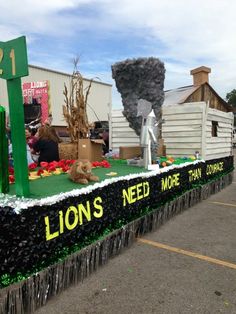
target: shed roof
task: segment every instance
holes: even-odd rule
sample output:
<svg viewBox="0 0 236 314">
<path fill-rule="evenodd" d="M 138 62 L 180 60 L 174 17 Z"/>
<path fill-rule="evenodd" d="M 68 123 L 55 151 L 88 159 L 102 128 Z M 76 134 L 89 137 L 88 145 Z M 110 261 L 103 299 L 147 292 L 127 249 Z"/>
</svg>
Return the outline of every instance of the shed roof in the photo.
<svg viewBox="0 0 236 314">
<path fill-rule="evenodd" d="M 195 91 L 199 88 L 199 86 L 189 85 L 191 86 L 186 86 L 178 88 L 165 91 L 165 97 L 164 101 L 163 106 L 168 106 L 176 104 L 180 104 L 184 103 L 187 98 Z"/>
<path fill-rule="evenodd" d="M 233 110 L 231 105 L 228 104 L 225 100 L 221 98 L 211 86 L 209 83 L 206 82 L 200 85 L 191 85 L 165 91 L 165 98 L 163 104 L 163 106 L 168 106 L 177 104 L 181 104 L 185 103 L 189 96 L 192 94 L 203 85 L 207 85 L 220 101 L 225 108 L 229 111 Z"/>
</svg>

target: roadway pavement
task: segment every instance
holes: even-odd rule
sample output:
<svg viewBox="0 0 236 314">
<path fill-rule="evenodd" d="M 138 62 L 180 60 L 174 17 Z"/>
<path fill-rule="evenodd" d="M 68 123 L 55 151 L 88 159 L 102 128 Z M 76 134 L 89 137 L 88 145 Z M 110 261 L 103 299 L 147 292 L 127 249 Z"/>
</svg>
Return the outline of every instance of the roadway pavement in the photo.
<svg viewBox="0 0 236 314">
<path fill-rule="evenodd" d="M 234 182 L 224 190 L 175 217 L 159 228 L 156 232 L 150 233 L 141 238 L 122 254 L 112 259 L 103 267 L 93 274 L 82 283 L 72 287 L 49 301 L 45 306 L 38 310 L 35 314 L 149 314 L 153 313 L 160 314 L 214 314 L 219 313 L 236 314 L 236 175 L 234 175 Z"/>
</svg>

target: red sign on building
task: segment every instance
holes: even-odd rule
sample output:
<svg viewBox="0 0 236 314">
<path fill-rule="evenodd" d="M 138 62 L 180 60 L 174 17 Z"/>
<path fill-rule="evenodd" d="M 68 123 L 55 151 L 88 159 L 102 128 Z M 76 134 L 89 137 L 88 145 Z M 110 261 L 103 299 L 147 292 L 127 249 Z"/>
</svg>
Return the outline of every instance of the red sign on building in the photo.
<svg viewBox="0 0 236 314">
<path fill-rule="evenodd" d="M 48 117 L 49 111 L 49 86 L 48 81 L 39 81 L 37 82 L 29 82 L 23 83 L 22 90 L 23 88 L 23 95 L 24 103 L 25 105 L 34 103 L 41 104 L 41 110 L 42 114 L 41 119 L 41 121 L 43 124 Z"/>
</svg>

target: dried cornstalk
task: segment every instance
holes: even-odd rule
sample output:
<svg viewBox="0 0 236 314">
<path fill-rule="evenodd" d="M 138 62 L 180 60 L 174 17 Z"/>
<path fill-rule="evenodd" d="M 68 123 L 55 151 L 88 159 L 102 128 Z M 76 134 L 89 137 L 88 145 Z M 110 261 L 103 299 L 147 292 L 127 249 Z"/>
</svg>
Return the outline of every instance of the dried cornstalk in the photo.
<svg viewBox="0 0 236 314">
<path fill-rule="evenodd" d="M 75 68 L 72 75 L 69 86 L 69 91 L 65 83 L 64 86 L 64 90 L 63 92 L 64 96 L 63 115 L 68 127 L 68 131 L 72 142 L 76 142 L 80 139 L 88 138 L 89 130 L 89 126 L 87 114 L 87 104 L 88 98 L 92 84 L 93 80 L 90 80 L 89 85 L 85 90 L 83 84 L 83 78 L 81 74 L 77 69 L 77 65 L 78 61 L 75 61 Z"/>
</svg>

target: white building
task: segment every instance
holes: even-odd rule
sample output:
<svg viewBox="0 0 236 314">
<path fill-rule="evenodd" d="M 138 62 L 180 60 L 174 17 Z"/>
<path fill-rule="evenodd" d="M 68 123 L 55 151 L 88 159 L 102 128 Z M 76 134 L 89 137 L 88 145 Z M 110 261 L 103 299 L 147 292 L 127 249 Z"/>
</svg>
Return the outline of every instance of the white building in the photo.
<svg viewBox="0 0 236 314">
<path fill-rule="evenodd" d="M 63 118 L 62 110 L 62 106 L 64 103 L 64 97 L 63 93 L 64 87 L 64 82 L 68 87 L 71 74 L 64 73 L 36 66 L 29 65 L 29 76 L 22 78 L 22 84 L 28 82 L 43 82 L 47 81 L 48 85 L 49 103 L 49 111 L 52 115 L 53 119 L 53 126 L 67 126 Z M 92 85 L 88 99 L 87 113 L 89 122 L 98 121 L 107 121 L 109 120 L 112 103 L 112 85 L 108 84 L 95 80 Z M 0 80 L 0 105 L 5 106 L 8 112 L 8 101 L 6 84 L 6 80 Z M 84 78 L 84 89 L 88 86 L 90 81 L 89 79 Z"/>
</svg>

